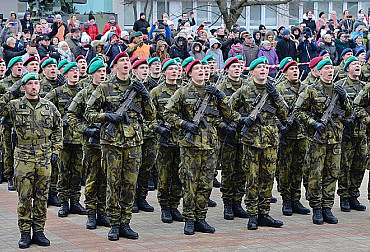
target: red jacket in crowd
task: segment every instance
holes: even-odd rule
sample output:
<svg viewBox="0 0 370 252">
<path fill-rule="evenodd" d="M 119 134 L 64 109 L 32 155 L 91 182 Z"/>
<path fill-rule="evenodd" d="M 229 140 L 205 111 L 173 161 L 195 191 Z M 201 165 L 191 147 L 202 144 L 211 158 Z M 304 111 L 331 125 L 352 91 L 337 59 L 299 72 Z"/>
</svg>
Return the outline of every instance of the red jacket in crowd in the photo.
<svg viewBox="0 0 370 252">
<path fill-rule="evenodd" d="M 82 32 L 86 32 L 91 38 L 92 41 L 94 41 L 96 36 L 99 34 L 99 29 L 97 23 L 91 24 L 87 22 L 83 24 L 85 25 L 84 26 Z"/>
<path fill-rule="evenodd" d="M 121 30 L 117 24 L 113 25 L 113 27 L 115 27 L 114 33 L 115 32 L 120 39 L 121 35 Z M 110 31 L 110 30 L 112 26 L 109 22 L 107 22 L 107 24 L 105 26 L 102 34 L 104 35 L 106 32 Z"/>
</svg>

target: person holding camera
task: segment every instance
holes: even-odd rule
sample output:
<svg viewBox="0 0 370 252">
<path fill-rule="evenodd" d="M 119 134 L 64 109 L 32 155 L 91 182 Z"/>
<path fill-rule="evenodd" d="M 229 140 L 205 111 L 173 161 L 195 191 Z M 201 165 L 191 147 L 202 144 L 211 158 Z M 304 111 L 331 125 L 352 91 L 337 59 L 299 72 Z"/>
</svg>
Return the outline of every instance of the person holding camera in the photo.
<svg viewBox="0 0 370 252">
<path fill-rule="evenodd" d="M 114 16 L 111 16 L 108 21 L 106 25 L 104 26 L 103 35 L 108 32 L 114 32 L 119 37 L 117 38 L 121 37 L 121 30 L 116 21 Z"/>
<path fill-rule="evenodd" d="M 354 42 L 350 36 L 348 32 L 339 32 L 337 36 L 337 37 L 334 42 L 335 42 L 336 49 L 338 53 L 338 55 L 341 55 L 343 50 L 347 48 L 354 49 L 356 46 Z"/>
<path fill-rule="evenodd" d="M 299 62 L 301 63 L 308 62 L 316 56 L 318 48 L 316 41 L 314 37 L 310 28 L 306 27 L 303 32 L 303 35 L 299 43 L 297 48 L 299 57 Z M 302 78 L 304 80 L 310 71 L 310 70 L 307 64 L 305 64 L 298 67 L 301 73 L 304 71 L 304 75 Z"/>
<path fill-rule="evenodd" d="M 10 13 L 10 18 L 6 21 L 5 26 L 7 29 L 8 27 L 8 33 L 15 33 L 22 32 L 22 26 L 20 21 L 17 17 L 17 16 L 16 12 L 12 11 Z"/>
<path fill-rule="evenodd" d="M 339 23 L 339 28 L 343 30 L 349 30 L 347 31 L 352 32 L 354 21 L 354 17 L 351 15 L 350 15 L 348 10 L 345 10 L 343 13 L 343 17 L 341 21 Z"/>
</svg>

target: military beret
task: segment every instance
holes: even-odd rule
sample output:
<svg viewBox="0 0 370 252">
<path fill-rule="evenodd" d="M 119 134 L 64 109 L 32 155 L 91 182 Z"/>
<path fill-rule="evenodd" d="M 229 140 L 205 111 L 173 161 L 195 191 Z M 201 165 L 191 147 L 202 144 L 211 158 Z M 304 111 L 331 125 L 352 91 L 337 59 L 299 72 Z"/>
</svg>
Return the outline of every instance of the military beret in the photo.
<svg viewBox="0 0 370 252">
<path fill-rule="evenodd" d="M 365 57 L 366 61 L 369 59 L 370 55 L 370 50 L 368 50 L 366 54 L 366 59 Z M 1 61 L 0 60 L 0 62 L 1 62 Z"/>
<path fill-rule="evenodd" d="M 243 60 L 243 55 L 236 55 L 235 58 L 237 58 L 239 60 Z"/>
<path fill-rule="evenodd" d="M 181 58 L 177 57 L 173 59 L 178 63 L 181 62 Z"/>
<path fill-rule="evenodd" d="M 322 50 L 319 54 L 319 56 L 325 56 L 323 55 L 328 54 L 330 53 L 326 50 Z"/>
<path fill-rule="evenodd" d="M 92 63 L 91 64 L 88 69 L 88 74 L 91 74 L 98 70 L 98 69 L 104 67 L 105 69 L 105 65 L 103 60 L 96 60 Z"/>
<path fill-rule="evenodd" d="M 57 65 L 57 63 L 56 59 L 52 58 L 49 58 L 47 59 L 42 63 L 41 68 L 43 68 L 47 66 L 48 65 L 53 64 Z"/>
<path fill-rule="evenodd" d="M 353 56 L 351 57 L 345 62 L 343 70 L 346 71 L 347 68 L 350 64 L 351 63 L 355 61 L 357 61 L 359 60 L 355 57 Z"/>
<path fill-rule="evenodd" d="M 38 74 L 36 73 L 27 73 L 22 79 L 22 85 L 24 85 L 30 80 L 39 80 Z"/>
<path fill-rule="evenodd" d="M 182 67 L 185 68 L 186 68 L 186 67 L 190 62 L 194 61 L 194 57 L 190 56 L 191 57 L 188 57 L 185 59 L 184 60 L 182 63 Z"/>
<path fill-rule="evenodd" d="M 163 60 L 161 64 L 161 69 L 163 69 L 164 64 L 168 61 L 171 60 L 171 58 L 167 58 Z M 176 59 L 172 59 L 174 60 L 175 60 L 176 64 L 177 63 Z M 163 71 L 164 70 L 162 70 L 162 71 Z"/>
<path fill-rule="evenodd" d="M 269 63 L 268 59 L 264 56 L 263 56 L 261 57 L 260 57 L 252 61 L 249 67 L 249 69 L 250 71 L 254 69 L 257 65 L 262 64 L 269 64 Z"/>
<path fill-rule="evenodd" d="M 59 70 L 65 65 L 69 63 L 70 62 L 66 59 L 64 59 L 60 61 L 58 65 L 58 70 Z"/>
<path fill-rule="evenodd" d="M 343 50 L 341 54 L 341 57 L 343 57 L 346 53 L 351 52 L 353 53 L 352 49 L 348 48 L 347 48 Z"/>
<path fill-rule="evenodd" d="M 289 57 L 284 57 L 286 58 L 282 59 L 279 65 L 279 70 L 283 69 L 284 67 L 288 62 L 293 61 L 293 58 Z"/>
<path fill-rule="evenodd" d="M 166 60 L 162 67 L 162 71 L 165 71 L 167 67 L 173 65 L 177 66 L 177 62 L 173 59 L 168 59 L 170 60 Z"/>
<path fill-rule="evenodd" d="M 75 62 L 71 62 L 67 64 L 63 70 L 63 74 L 66 74 L 70 69 L 74 67 L 78 67 L 77 63 Z"/>
<path fill-rule="evenodd" d="M 144 34 L 140 31 L 136 31 L 138 32 L 135 32 L 133 36 L 134 38 L 137 37 L 141 36 Z"/>
<path fill-rule="evenodd" d="M 149 65 L 148 64 L 148 63 L 146 59 L 143 59 L 135 61 L 133 65 L 132 64 L 132 69 L 135 69 L 139 66 L 143 64 Z"/>
<path fill-rule="evenodd" d="M 7 68 L 11 68 L 14 64 L 19 62 L 23 63 L 22 58 L 21 56 L 19 56 L 12 58 L 9 62 Z"/>
<path fill-rule="evenodd" d="M 298 65 L 296 61 L 294 61 L 291 57 L 287 57 L 285 58 L 284 58 L 280 64 L 279 68 L 282 69 L 283 73 L 284 72 L 291 66 L 296 66 Z M 284 65 L 281 64 L 284 63 Z"/>
<path fill-rule="evenodd" d="M 204 60 L 201 60 L 202 65 L 209 65 L 208 61 L 207 61 L 203 59 Z"/>
<path fill-rule="evenodd" d="M 227 60 L 224 65 L 224 69 L 228 69 L 231 64 L 235 63 L 239 64 L 239 60 L 235 57 L 232 57 L 228 59 Z"/>
<path fill-rule="evenodd" d="M 86 60 L 84 56 L 82 55 L 80 55 L 76 57 L 75 62 L 78 62 L 79 60 L 84 59 Z"/>
<path fill-rule="evenodd" d="M 207 55 L 209 56 L 205 56 L 204 59 L 204 60 L 209 61 L 215 61 L 216 59 L 214 55 Z"/>
<path fill-rule="evenodd" d="M 366 53 L 366 50 L 363 48 L 359 48 L 361 49 L 356 49 L 354 55 L 354 56 L 358 57 L 357 56 L 362 53 Z"/>
<path fill-rule="evenodd" d="M 200 60 L 196 59 L 198 60 L 194 60 L 188 64 L 186 74 L 188 76 L 192 69 L 195 65 L 201 64 Z"/>
<path fill-rule="evenodd" d="M 0 57 L 0 63 L 5 62 L 3 58 Z"/>
<path fill-rule="evenodd" d="M 47 56 L 43 58 L 42 58 L 40 62 L 39 61 L 40 67 L 42 65 L 44 61 L 50 58 L 51 57 Z"/>
<path fill-rule="evenodd" d="M 160 58 L 158 57 L 152 57 L 154 58 L 150 58 L 146 61 L 148 61 L 148 65 L 151 65 L 152 63 L 157 61 L 160 62 Z"/>
<path fill-rule="evenodd" d="M 130 58 L 130 63 L 133 64 L 138 60 L 140 60 L 140 57 L 138 56 L 134 56 Z"/>
<path fill-rule="evenodd" d="M 329 59 L 324 59 L 320 61 L 317 65 L 317 70 L 323 69 L 322 68 L 326 65 L 333 65 L 332 61 Z"/>
<path fill-rule="evenodd" d="M 128 56 L 127 52 L 123 51 L 125 52 L 122 52 L 116 55 L 116 56 L 113 61 L 113 65 L 117 63 L 118 59 L 122 57 L 128 57 L 129 59 L 129 54 Z"/>
<path fill-rule="evenodd" d="M 29 65 L 27 64 L 33 61 L 39 62 L 39 57 L 37 56 L 32 56 L 28 58 L 23 62 L 24 67 L 25 66 Z"/>
<path fill-rule="evenodd" d="M 324 58 L 322 57 L 316 57 L 312 59 L 309 63 L 309 68 L 313 68 Z"/>
<path fill-rule="evenodd" d="M 96 61 L 101 60 L 104 62 L 104 59 L 100 56 L 95 56 L 95 57 L 91 59 L 88 65 L 88 67 L 90 67 L 92 63 Z"/>
</svg>

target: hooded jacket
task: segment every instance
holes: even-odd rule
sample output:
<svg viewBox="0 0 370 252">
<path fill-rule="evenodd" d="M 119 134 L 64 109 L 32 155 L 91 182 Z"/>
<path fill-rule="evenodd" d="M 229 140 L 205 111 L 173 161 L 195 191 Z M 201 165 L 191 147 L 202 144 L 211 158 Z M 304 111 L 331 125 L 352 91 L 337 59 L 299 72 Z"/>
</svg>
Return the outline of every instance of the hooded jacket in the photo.
<svg viewBox="0 0 370 252">
<path fill-rule="evenodd" d="M 175 37 L 174 42 L 174 43 L 170 48 L 169 54 L 171 58 L 174 58 L 179 57 L 182 59 L 189 57 L 189 53 L 187 49 L 187 40 L 186 38 L 182 36 Z M 182 39 L 183 41 L 183 45 L 179 46 L 179 40 Z"/>
<path fill-rule="evenodd" d="M 315 18 L 313 14 L 312 17 L 313 18 L 308 18 L 305 13 L 303 16 L 303 21 L 306 25 L 306 27 L 309 27 L 313 32 L 316 31 L 316 27 Z"/>
<path fill-rule="evenodd" d="M 124 46 L 117 42 L 116 43 L 112 45 L 110 42 L 112 37 L 114 34 L 112 31 L 108 36 L 108 40 L 106 46 L 105 45 L 105 50 L 104 54 L 109 57 L 109 59 L 107 63 L 108 65 L 109 66 L 111 62 L 112 62 L 115 57 L 115 56 L 124 51 L 125 51 L 126 47 L 125 49 Z"/>
<path fill-rule="evenodd" d="M 103 33 L 102 32 L 103 36 L 106 32 L 110 31 L 110 30 L 112 26 L 116 27 L 115 31 L 116 35 L 120 38 L 121 36 L 121 30 L 117 23 L 114 23 L 114 25 L 111 25 L 109 21 L 108 21 L 106 25 L 104 26 Z"/>
<path fill-rule="evenodd" d="M 26 50 L 25 49 L 21 51 L 17 51 L 17 49 L 9 46 L 6 44 L 4 44 L 2 45 L 3 49 L 3 57 L 6 64 L 7 66 L 11 59 L 15 57 L 24 55 L 26 52 Z"/>
<path fill-rule="evenodd" d="M 260 46 L 262 35 L 260 31 L 254 31 L 253 33 L 253 37 L 254 41 L 257 46 Z M 260 34 L 260 38 L 258 40 L 256 37 L 257 34 Z"/>
<path fill-rule="evenodd" d="M 206 54 L 203 52 L 202 48 L 202 44 L 198 42 L 193 42 L 191 46 L 190 56 L 193 56 L 195 60 L 196 59 L 203 60 L 203 58 L 204 58 Z M 200 47 L 200 51 L 195 51 L 195 47 L 197 45 Z"/>
<path fill-rule="evenodd" d="M 136 20 L 133 26 L 133 30 L 136 31 L 140 31 L 141 27 L 142 28 L 148 29 L 146 28 L 150 27 L 150 25 L 148 21 L 144 19 L 138 18 L 140 19 Z M 143 14 L 142 12 L 141 14 Z"/>
<path fill-rule="evenodd" d="M 272 46 L 270 50 L 266 50 L 266 48 L 262 46 L 259 51 L 257 56 L 258 58 L 262 56 L 266 56 L 269 62 L 269 65 L 274 65 L 279 64 L 279 60 L 276 52 Z M 269 70 L 269 74 L 270 76 L 274 76 L 274 75 L 277 71 L 277 69 L 275 68 L 270 68 Z"/>
<path fill-rule="evenodd" d="M 21 22 L 22 28 L 23 31 L 27 29 L 30 31 L 31 35 L 32 35 L 34 31 L 33 24 L 31 18 L 30 20 L 26 20 L 27 15 L 31 15 L 30 12 L 26 12 L 24 15 L 23 19 L 19 21 Z"/>
<path fill-rule="evenodd" d="M 243 48 L 245 61 L 246 62 L 245 65 L 246 66 L 248 67 L 252 61 L 256 59 L 259 51 L 259 47 L 253 43 L 251 46 L 247 45 L 244 40 L 243 44 Z"/>
<path fill-rule="evenodd" d="M 82 32 L 86 32 L 91 38 L 92 41 L 94 41 L 96 36 L 99 34 L 99 30 L 98 25 L 96 22 L 93 24 L 91 24 L 87 22 L 85 22 L 83 26 L 83 28 Z"/>
<path fill-rule="evenodd" d="M 12 11 L 10 13 L 9 19 L 6 21 L 5 26 L 6 28 L 9 23 L 17 23 L 17 25 L 9 27 L 8 29 L 8 33 L 12 32 L 15 33 L 22 32 L 22 25 L 20 21 L 17 17 L 18 17 L 16 12 Z M 15 19 L 13 19 L 11 18 L 11 14 L 15 14 Z"/>
<path fill-rule="evenodd" d="M 170 57 L 170 55 L 168 53 L 168 45 L 165 41 L 161 40 L 160 39 L 157 43 L 156 47 L 156 51 L 153 53 L 152 57 L 159 57 L 162 62 L 165 59 Z M 163 52 L 161 50 L 161 46 L 164 45 L 165 45 L 165 48 Z"/>
<path fill-rule="evenodd" d="M 223 68 L 224 64 L 223 52 L 221 50 L 221 44 L 218 40 L 213 38 L 214 39 L 210 39 L 210 49 L 207 50 L 206 56 L 210 55 L 214 55 L 216 59 L 217 67 L 219 69 Z M 212 46 L 216 44 L 220 44 L 219 45 L 217 49 L 212 48 L 214 47 Z"/>
</svg>

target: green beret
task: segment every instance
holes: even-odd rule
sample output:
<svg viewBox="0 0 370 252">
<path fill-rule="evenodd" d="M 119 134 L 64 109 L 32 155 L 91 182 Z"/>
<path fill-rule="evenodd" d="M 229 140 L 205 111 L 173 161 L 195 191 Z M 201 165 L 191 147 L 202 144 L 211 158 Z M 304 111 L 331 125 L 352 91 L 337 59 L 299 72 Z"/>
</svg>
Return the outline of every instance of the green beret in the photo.
<svg viewBox="0 0 370 252">
<path fill-rule="evenodd" d="M 269 64 L 269 63 L 268 59 L 264 56 L 263 56 L 261 57 L 260 57 L 252 61 L 249 67 L 249 69 L 250 71 L 254 69 L 257 65 L 262 64 Z"/>
<path fill-rule="evenodd" d="M 326 65 L 333 65 L 332 61 L 329 59 L 325 59 L 323 60 L 322 60 L 318 63 L 316 68 L 318 69 L 316 70 L 319 70 Z"/>
<path fill-rule="evenodd" d="M 178 63 L 177 62 L 175 59 L 171 59 L 167 61 L 166 61 L 162 68 L 162 71 L 165 71 L 168 66 L 173 65 L 177 66 Z"/>
<path fill-rule="evenodd" d="M 184 60 L 182 63 L 182 67 L 186 67 L 190 62 L 194 61 L 194 57 L 190 56 L 191 57 L 188 57 L 185 59 Z"/>
<path fill-rule="evenodd" d="M 8 69 L 12 67 L 15 63 L 19 62 L 23 63 L 22 58 L 21 56 L 17 56 L 17 57 L 12 58 L 9 62 L 7 67 Z"/>
<path fill-rule="evenodd" d="M 294 60 L 293 59 L 292 57 L 286 57 L 280 62 L 279 66 L 279 70 L 283 69 L 286 64 Z"/>
<path fill-rule="evenodd" d="M 140 31 L 136 31 L 138 32 L 135 32 L 133 36 L 134 38 L 137 37 L 141 36 L 144 34 Z"/>
<path fill-rule="evenodd" d="M 209 61 L 213 61 L 211 60 L 215 61 L 216 59 L 214 55 L 209 55 L 205 57 L 204 56 L 204 60 Z"/>
<path fill-rule="evenodd" d="M 203 59 L 202 62 L 201 60 L 202 65 L 208 65 L 209 64 L 208 61 L 207 61 Z"/>
<path fill-rule="evenodd" d="M 177 63 L 181 62 L 181 59 L 178 57 L 174 58 L 174 59 Z"/>
<path fill-rule="evenodd" d="M 41 68 L 43 68 L 50 64 L 54 64 L 56 65 L 58 64 L 56 60 L 57 59 L 51 58 L 46 59 L 43 63 L 42 62 Z"/>
<path fill-rule="evenodd" d="M 75 62 L 71 62 L 67 64 L 63 70 L 63 74 L 66 74 L 70 69 L 74 67 L 78 67 L 77 63 Z"/>
<path fill-rule="evenodd" d="M 70 62 L 66 59 L 64 59 L 60 61 L 58 65 L 58 70 L 59 70 L 65 65 L 69 63 Z"/>
<path fill-rule="evenodd" d="M 99 60 L 103 60 L 104 61 L 102 57 L 100 56 L 94 56 L 96 57 L 92 58 L 88 66 L 89 67 L 90 67 L 92 63 Z"/>
<path fill-rule="evenodd" d="M 22 85 L 24 85 L 30 80 L 39 80 L 38 74 L 36 73 L 29 73 L 25 75 L 22 79 Z"/>
<path fill-rule="evenodd" d="M 344 69 L 342 70 L 346 71 L 347 67 L 349 66 L 351 62 L 357 61 L 359 60 L 355 57 L 353 56 L 348 59 L 347 60 L 344 65 Z"/>
<path fill-rule="evenodd" d="M 104 67 L 105 69 L 105 65 L 103 61 L 104 60 L 96 60 L 91 64 L 90 65 L 88 69 L 88 74 L 91 74 L 98 70 L 98 69 Z"/>
<path fill-rule="evenodd" d="M 235 58 L 237 58 L 239 60 L 243 60 L 243 55 L 236 55 Z"/>
<path fill-rule="evenodd" d="M 149 67 L 152 63 L 156 61 L 161 62 L 159 57 L 152 57 L 154 58 L 150 58 L 147 60 L 148 62 Z"/>
</svg>

